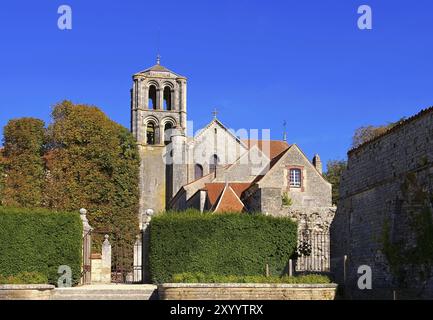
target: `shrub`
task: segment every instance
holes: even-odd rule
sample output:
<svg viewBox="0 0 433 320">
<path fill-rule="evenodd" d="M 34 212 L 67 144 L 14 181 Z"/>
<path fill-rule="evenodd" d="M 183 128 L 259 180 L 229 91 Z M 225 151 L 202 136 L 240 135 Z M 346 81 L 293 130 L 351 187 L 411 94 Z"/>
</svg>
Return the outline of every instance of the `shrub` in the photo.
<svg viewBox="0 0 433 320">
<path fill-rule="evenodd" d="M 78 213 L 48 211 L 44 209 L 20 209 L 0 207 L 0 274 L 4 277 L 15 276 L 25 281 L 34 281 L 35 277 L 26 280 L 24 272 L 39 273 L 45 276 L 49 283 L 56 284 L 59 276 L 57 272 L 60 265 L 67 265 L 71 267 L 73 275 L 73 281 L 77 284 L 80 278 L 82 243 L 82 224 Z"/>
<path fill-rule="evenodd" d="M 154 217 L 150 226 L 150 239 L 149 264 L 152 281 L 156 283 L 171 281 L 174 274 L 188 272 L 210 274 L 243 276 L 264 275 L 266 263 L 269 265 L 271 274 L 279 276 L 284 274 L 289 258 L 295 250 L 297 238 L 297 226 L 291 219 L 271 217 L 262 215 L 234 214 L 224 214 L 220 215 L 190 211 L 186 213 L 175 213 L 171 212 Z"/>
<path fill-rule="evenodd" d="M 280 277 L 276 276 L 271 276 L 267 277 L 262 275 L 250 276 L 224 275 L 197 273 L 181 273 L 173 276 L 171 281 L 175 283 L 264 283 L 309 284 L 324 284 L 332 282 L 327 276 L 316 274 L 293 276 L 294 277 L 284 276 Z"/>
<path fill-rule="evenodd" d="M 292 204 L 292 199 L 289 197 L 287 192 L 284 192 L 282 196 L 282 205 L 285 206 L 291 206 Z"/>
<path fill-rule="evenodd" d="M 4 276 L 0 275 L 0 284 L 43 284 L 48 283 L 48 280 L 47 276 L 39 272 L 21 272 L 16 275 L 8 276 Z"/>
</svg>

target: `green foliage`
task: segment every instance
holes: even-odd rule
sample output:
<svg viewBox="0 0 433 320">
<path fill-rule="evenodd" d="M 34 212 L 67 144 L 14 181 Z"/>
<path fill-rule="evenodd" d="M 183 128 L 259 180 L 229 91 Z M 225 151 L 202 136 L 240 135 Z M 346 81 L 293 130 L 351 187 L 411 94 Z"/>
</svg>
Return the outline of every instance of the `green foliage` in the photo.
<svg viewBox="0 0 433 320">
<path fill-rule="evenodd" d="M 290 277 L 286 276 L 279 277 L 275 276 L 271 276 L 267 277 L 262 275 L 249 276 L 229 275 L 206 274 L 198 272 L 196 273 L 187 273 L 175 274 L 172 278 L 171 282 L 174 283 L 260 283 L 299 284 L 324 284 L 331 283 L 330 279 L 327 276 L 315 274 L 295 276 Z"/>
<path fill-rule="evenodd" d="M 138 233 L 138 209 L 139 195 L 138 190 L 139 156 L 135 141 L 131 133 L 125 128 L 112 121 L 97 107 L 85 105 L 75 105 L 68 101 L 64 101 L 54 107 L 52 114 L 53 122 L 48 129 L 47 153 L 46 157 L 49 174 L 45 196 L 45 201 L 48 207 L 56 209 L 69 210 L 76 210 L 82 207 L 88 209 L 89 222 L 92 227 L 112 233 L 113 255 L 116 255 L 119 246 L 125 247 L 125 252 L 130 252 L 128 263 L 132 261 L 132 248 L 135 238 Z"/>
<path fill-rule="evenodd" d="M 44 274 L 37 272 L 21 272 L 17 274 L 9 276 L 4 276 L 0 275 L 0 284 L 44 284 L 48 283 L 48 278 Z"/>
<path fill-rule="evenodd" d="M 324 175 L 325 178 L 328 182 L 332 184 L 332 203 L 338 206 L 339 196 L 340 183 L 343 172 L 346 170 L 347 166 L 347 161 L 343 160 L 330 160 L 327 164 L 327 171 Z"/>
<path fill-rule="evenodd" d="M 82 223 L 78 213 L 60 212 L 51 211 L 44 209 L 24 209 L 0 207 L 0 274 L 4 277 L 14 276 L 24 281 L 35 281 L 36 276 L 26 280 L 24 272 L 39 273 L 45 276 L 49 283 L 56 284 L 59 276 L 57 272 L 60 265 L 68 265 L 72 269 L 74 283 L 78 282 L 80 278 L 82 255 Z"/>
<path fill-rule="evenodd" d="M 291 206 L 292 204 L 292 199 L 289 197 L 287 192 L 284 192 L 282 196 L 282 205 L 285 206 Z"/>
<path fill-rule="evenodd" d="M 5 184 L 6 173 L 5 172 L 5 163 L 6 165 L 5 159 L 3 154 L 3 150 L 4 149 L 0 148 L 0 205 L 2 204 L 3 192 Z"/>
<path fill-rule="evenodd" d="M 150 271 L 153 282 L 160 283 L 171 281 L 173 275 L 186 272 L 201 272 L 207 274 L 251 276 L 264 274 L 266 264 L 269 265 L 271 275 L 283 275 L 289 259 L 295 250 L 297 241 L 297 225 L 290 218 L 279 218 L 260 215 L 251 215 L 235 213 L 219 214 L 201 213 L 190 210 L 185 213 L 170 212 L 165 214 L 158 215 L 152 219 L 150 227 L 150 248 L 149 257 Z"/>
<path fill-rule="evenodd" d="M 37 207 L 42 205 L 43 198 L 42 193 L 44 185 L 44 165 L 42 157 L 43 151 L 45 130 L 43 121 L 32 118 L 22 118 L 18 119 L 10 120 L 4 129 L 4 146 L 2 164 L 4 171 L 1 178 L 4 178 L 1 198 L 2 204 L 8 206 L 31 207 Z"/>
</svg>

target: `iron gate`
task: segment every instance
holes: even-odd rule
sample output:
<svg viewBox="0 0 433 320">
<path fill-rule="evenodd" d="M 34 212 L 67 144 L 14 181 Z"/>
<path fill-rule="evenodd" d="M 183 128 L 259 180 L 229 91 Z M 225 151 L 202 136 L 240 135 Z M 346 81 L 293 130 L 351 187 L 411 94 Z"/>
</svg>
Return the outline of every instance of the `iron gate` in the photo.
<svg viewBox="0 0 433 320">
<path fill-rule="evenodd" d="M 296 271 L 301 272 L 330 272 L 330 238 L 328 232 L 319 232 L 309 229 L 301 231 L 298 236 L 298 243 L 296 267 Z"/>
<path fill-rule="evenodd" d="M 108 235 L 112 250 L 111 261 L 111 282 L 116 283 L 129 284 L 142 282 L 142 276 L 141 272 L 142 268 L 141 264 L 141 242 L 137 241 L 133 244 L 124 239 L 114 232 L 103 230 L 91 230 L 83 236 L 83 259 L 82 282 L 84 284 L 91 284 L 91 268 L 92 270 L 91 259 L 92 253 L 97 253 L 101 252 L 103 242 L 105 235 Z"/>
</svg>

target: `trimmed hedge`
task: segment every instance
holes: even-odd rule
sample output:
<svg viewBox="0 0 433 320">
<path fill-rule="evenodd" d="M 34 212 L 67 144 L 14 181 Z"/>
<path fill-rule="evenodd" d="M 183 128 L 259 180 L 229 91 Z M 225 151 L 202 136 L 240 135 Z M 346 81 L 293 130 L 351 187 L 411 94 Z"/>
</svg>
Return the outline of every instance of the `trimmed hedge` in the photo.
<svg viewBox="0 0 433 320">
<path fill-rule="evenodd" d="M 57 284 L 57 279 L 61 276 L 57 273 L 59 265 L 67 265 L 71 267 L 73 275 L 73 283 L 78 283 L 80 278 L 82 255 L 82 224 L 79 213 L 59 212 L 42 209 L 24 209 L 0 207 L 0 273 L 3 277 L 16 276 L 25 272 L 37 273 L 45 276 L 50 284 Z"/>
<path fill-rule="evenodd" d="M 150 239 L 149 262 L 150 273 L 153 283 L 171 282 L 173 275 L 188 272 L 194 273 L 198 272 L 206 274 L 245 276 L 263 275 L 268 263 L 271 275 L 280 276 L 286 272 L 288 260 L 295 250 L 297 241 L 297 224 L 290 219 L 265 216 L 260 214 L 254 215 L 236 213 L 219 215 L 199 212 L 177 213 L 170 212 L 153 217 L 150 226 Z"/>
<path fill-rule="evenodd" d="M 324 284 L 331 283 L 330 278 L 324 275 L 315 274 L 292 276 L 281 276 L 283 277 L 271 276 L 267 277 L 262 275 L 256 276 L 245 276 L 221 275 L 197 273 L 181 273 L 173 276 L 172 281 L 174 283 L 254 283 L 287 284 Z"/>
<path fill-rule="evenodd" d="M 9 276 L 4 276 L 0 275 L 0 284 L 44 284 L 48 283 L 48 279 L 45 275 L 38 272 L 21 272 L 17 274 Z"/>
</svg>

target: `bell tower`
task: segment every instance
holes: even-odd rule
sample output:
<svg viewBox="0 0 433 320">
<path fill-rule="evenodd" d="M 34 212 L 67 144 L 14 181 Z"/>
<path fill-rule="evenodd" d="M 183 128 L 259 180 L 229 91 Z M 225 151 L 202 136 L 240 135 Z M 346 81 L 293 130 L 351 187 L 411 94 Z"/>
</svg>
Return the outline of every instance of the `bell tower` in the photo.
<svg viewBox="0 0 433 320">
<path fill-rule="evenodd" d="M 170 141 L 173 129 L 186 140 L 187 112 L 187 78 L 177 74 L 161 65 L 158 54 L 156 65 L 133 75 L 133 85 L 131 91 L 131 130 L 137 142 L 141 159 L 140 174 L 140 214 L 148 209 L 152 209 L 156 212 L 163 211 L 173 194 L 172 175 L 166 162 Z"/>
</svg>

